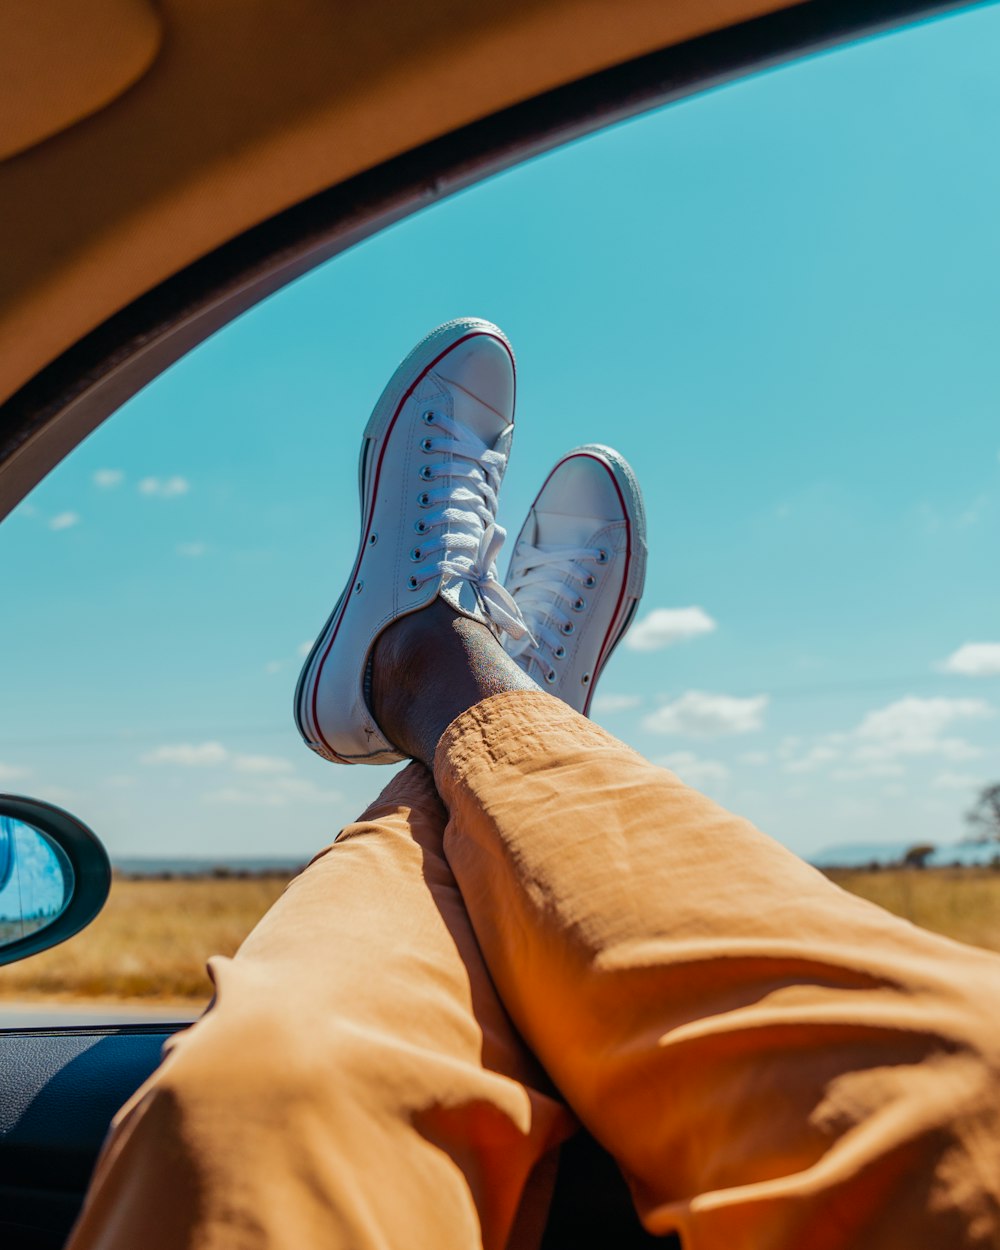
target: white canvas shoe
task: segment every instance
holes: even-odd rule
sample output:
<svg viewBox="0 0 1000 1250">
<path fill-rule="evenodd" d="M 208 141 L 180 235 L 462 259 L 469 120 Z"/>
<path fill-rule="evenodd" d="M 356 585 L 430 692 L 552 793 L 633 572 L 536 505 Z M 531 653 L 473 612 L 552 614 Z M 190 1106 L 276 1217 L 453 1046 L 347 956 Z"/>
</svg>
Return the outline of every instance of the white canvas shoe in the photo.
<svg viewBox="0 0 1000 1250">
<path fill-rule="evenodd" d="M 497 576 L 496 558 L 506 533 L 496 524 L 497 496 L 506 467 L 513 430 L 515 371 L 513 351 L 500 329 L 480 319 L 466 318 L 443 324 L 426 337 L 398 367 L 378 402 L 363 435 L 359 467 L 361 526 L 359 550 L 348 582 L 301 672 L 295 698 L 295 716 L 302 738 L 318 754 L 337 762 L 381 764 L 404 758 L 382 734 L 371 713 L 366 696 L 368 666 L 375 640 L 392 621 L 427 606 L 440 595 L 456 611 L 484 624 L 498 637 L 506 630 L 513 638 L 524 633 L 523 617 Z"/>
<path fill-rule="evenodd" d="M 630 465 L 614 449 L 591 443 L 571 451 L 556 464 L 536 498 L 514 546 L 506 584 L 531 633 L 503 641 L 506 650 L 533 680 L 586 716 L 599 675 L 634 618 L 643 589 L 647 554 L 645 513 L 640 489 Z"/>
</svg>

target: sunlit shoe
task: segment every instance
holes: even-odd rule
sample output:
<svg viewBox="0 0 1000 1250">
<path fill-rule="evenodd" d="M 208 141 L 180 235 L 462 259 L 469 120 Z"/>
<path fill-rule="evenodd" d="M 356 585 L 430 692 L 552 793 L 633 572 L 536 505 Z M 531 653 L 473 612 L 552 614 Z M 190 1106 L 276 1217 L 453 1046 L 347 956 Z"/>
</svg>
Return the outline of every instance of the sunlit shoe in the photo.
<svg viewBox="0 0 1000 1250">
<path fill-rule="evenodd" d="M 633 471 L 623 457 L 608 447 L 593 443 L 571 451 L 556 464 L 536 498 L 514 546 L 506 584 L 531 633 L 504 640 L 505 648 L 531 678 L 575 709 L 586 715 L 599 676 L 633 619 L 643 590 L 647 554 L 645 513 L 641 493 Z"/>
<path fill-rule="evenodd" d="M 498 578 L 495 561 L 506 532 L 495 524 L 498 493 L 506 467 L 513 430 L 515 369 L 512 349 L 501 331 L 486 321 L 468 318 L 445 323 L 426 337 L 399 366 L 379 400 L 365 430 L 360 455 L 361 532 L 358 553 L 344 591 L 305 664 L 296 690 L 295 713 L 300 733 L 310 747 L 325 758 L 344 763 L 390 763 L 403 758 L 376 725 L 366 699 L 371 651 L 379 634 L 396 619 L 425 607 L 440 596 L 455 610 L 488 626 L 496 636 L 524 634 L 522 615 Z"/>
</svg>

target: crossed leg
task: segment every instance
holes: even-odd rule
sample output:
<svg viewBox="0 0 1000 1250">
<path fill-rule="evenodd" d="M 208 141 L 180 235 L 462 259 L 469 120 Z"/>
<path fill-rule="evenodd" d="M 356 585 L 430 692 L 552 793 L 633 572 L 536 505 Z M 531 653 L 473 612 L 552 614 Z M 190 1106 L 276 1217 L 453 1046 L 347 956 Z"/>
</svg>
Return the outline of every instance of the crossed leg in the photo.
<svg viewBox="0 0 1000 1250">
<path fill-rule="evenodd" d="M 525 1186 L 571 1123 L 530 1056 L 534 1054 L 571 1108 L 621 1165 L 650 1232 L 680 1231 L 686 1250 L 943 1250 L 1000 1246 L 1000 959 L 923 932 L 845 893 L 744 821 L 735 818 L 549 696 L 531 689 L 484 628 L 435 605 L 388 628 L 375 651 L 374 710 L 393 741 L 435 769 L 412 768 L 299 879 L 232 960 L 215 963 L 218 1002 L 120 1116 L 72 1248 L 97 1247 L 520 1247 Z"/>
<path fill-rule="evenodd" d="M 216 999 L 203 1019 L 171 1042 L 163 1065 L 117 1116 L 71 1244 L 72 1250 L 336 1250 L 407 1247 L 421 1250 L 529 1248 L 540 1240 L 554 1173 L 556 1146 L 576 1125 L 515 1032 L 495 993 L 441 845 L 446 817 L 427 769 L 413 763 L 393 780 L 379 799 L 296 879 L 231 959 L 211 961 Z"/>
<path fill-rule="evenodd" d="M 735 818 L 550 697 L 518 692 L 491 697 L 457 717 L 436 751 L 435 780 L 452 816 L 443 843 L 499 994 L 527 1042 L 579 1118 L 623 1168 L 644 1224 L 652 1233 L 680 1232 L 685 1250 L 954 1250 L 1000 1244 L 1000 959 L 918 929 L 841 890 L 742 819 Z"/>
</svg>

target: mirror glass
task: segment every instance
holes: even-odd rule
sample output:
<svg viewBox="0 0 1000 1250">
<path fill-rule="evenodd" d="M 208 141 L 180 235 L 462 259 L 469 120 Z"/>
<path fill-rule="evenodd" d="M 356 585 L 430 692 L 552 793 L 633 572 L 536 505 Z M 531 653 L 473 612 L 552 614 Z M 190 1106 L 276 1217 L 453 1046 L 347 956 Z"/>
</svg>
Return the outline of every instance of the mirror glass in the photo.
<svg viewBox="0 0 1000 1250">
<path fill-rule="evenodd" d="M 7 947 L 27 936 L 52 925 L 67 907 L 73 892 L 72 867 L 62 850 L 45 834 L 31 825 L 11 817 L 0 816 L 0 948 Z"/>
</svg>

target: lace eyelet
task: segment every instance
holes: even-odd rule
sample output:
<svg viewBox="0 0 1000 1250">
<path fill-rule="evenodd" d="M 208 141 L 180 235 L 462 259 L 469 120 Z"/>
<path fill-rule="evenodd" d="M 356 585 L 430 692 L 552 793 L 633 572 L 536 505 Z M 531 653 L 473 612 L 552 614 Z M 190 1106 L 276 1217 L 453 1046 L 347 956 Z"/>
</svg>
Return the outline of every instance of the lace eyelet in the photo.
<svg viewBox="0 0 1000 1250">
<path fill-rule="evenodd" d="M 609 559 L 609 555 L 607 551 L 603 549 L 600 549 L 597 557 L 597 563 L 602 565 L 607 563 Z"/>
<path fill-rule="evenodd" d="M 431 426 L 435 420 L 435 415 L 433 411 L 429 410 L 423 413 L 421 418 L 424 423 Z"/>
<path fill-rule="evenodd" d="M 372 546 L 376 545 L 378 541 L 378 536 L 377 532 L 372 532 L 369 537 L 369 545 Z"/>
<path fill-rule="evenodd" d="M 586 601 L 583 597 L 579 597 L 572 603 L 573 611 L 580 612 L 584 611 L 587 605 Z"/>
<path fill-rule="evenodd" d="M 560 628 L 562 633 L 567 636 L 572 635 L 576 629 L 572 622 L 566 621 Z"/>
<path fill-rule="evenodd" d="M 363 580 L 358 580 L 354 586 L 354 593 L 360 593 L 363 589 L 364 584 Z"/>
<path fill-rule="evenodd" d="M 584 579 L 584 584 L 587 589 L 592 588 L 597 585 L 597 580 L 595 576 L 590 574 Z"/>
<path fill-rule="evenodd" d="M 589 685 L 591 678 L 591 673 L 585 673 L 581 679 L 582 684 L 585 686 Z"/>
<path fill-rule="evenodd" d="M 419 584 L 417 578 L 411 574 L 407 581 L 407 586 L 410 591 L 415 591 L 419 588 Z"/>
<path fill-rule="evenodd" d="M 557 675 L 554 670 L 550 670 L 544 674 L 544 679 L 549 685 L 554 684 L 557 678 Z"/>
<path fill-rule="evenodd" d="M 420 507 L 425 508 L 430 505 L 430 496 L 428 492 L 423 492 L 417 496 L 417 502 Z"/>
<path fill-rule="evenodd" d="M 420 445 L 421 450 L 427 453 L 431 452 L 433 448 L 433 444 L 431 438 L 428 437 L 421 440 Z"/>
<path fill-rule="evenodd" d="M 414 524 L 414 530 L 421 535 L 427 532 L 429 527 L 426 522 L 419 518 Z"/>
<path fill-rule="evenodd" d="M 566 648 L 560 645 L 553 652 L 554 658 L 558 660 L 564 659 L 566 655 Z"/>
<path fill-rule="evenodd" d="M 420 562 L 423 557 L 422 549 L 419 547 L 414 547 L 410 553 L 410 560 L 413 562 Z"/>
<path fill-rule="evenodd" d="M 432 479 L 433 475 L 431 468 L 427 465 L 422 465 L 418 472 L 418 475 L 421 480 L 428 481 Z"/>
</svg>

